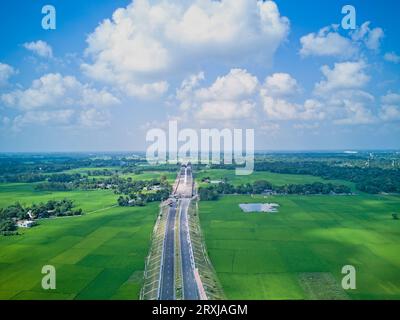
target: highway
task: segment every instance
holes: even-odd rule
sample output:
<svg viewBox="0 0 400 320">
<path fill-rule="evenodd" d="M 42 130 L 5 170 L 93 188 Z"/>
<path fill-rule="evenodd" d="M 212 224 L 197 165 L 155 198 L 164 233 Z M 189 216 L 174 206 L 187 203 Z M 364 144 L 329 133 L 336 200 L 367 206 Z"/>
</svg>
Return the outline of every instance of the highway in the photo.
<svg viewBox="0 0 400 320">
<path fill-rule="evenodd" d="M 191 166 L 182 166 L 176 181 L 176 189 L 173 191 L 172 198 L 178 199 L 180 217 L 178 223 L 180 251 L 180 257 L 182 281 L 182 291 L 183 299 L 188 300 L 199 300 L 199 294 L 197 285 L 194 274 L 194 262 L 188 226 L 188 210 L 193 193 L 193 180 Z M 174 243 L 175 239 L 174 232 L 175 234 L 176 208 L 176 203 L 172 202 L 168 215 L 164 241 L 159 296 L 159 300 L 174 300 L 176 296 L 175 293 L 175 273 L 174 260 L 175 248 Z"/>
<path fill-rule="evenodd" d="M 184 198 L 181 200 L 180 223 L 180 237 L 181 259 L 182 268 L 181 270 L 182 274 L 183 290 L 183 300 L 199 300 L 199 295 L 197 286 L 194 275 L 194 269 L 193 260 L 189 235 L 187 215 L 188 207 L 190 203 L 190 199 Z"/>
<path fill-rule="evenodd" d="M 175 279 L 174 256 L 175 251 L 174 248 L 174 243 L 175 239 L 174 235 L 175 229 L 176 207 L 176 203 L 173 203 L 169 210 L 164 241 L 164 247 L 162 261 L 161 278 L 159 294 L 159 300 L 175 300 Z"/>
</svg>

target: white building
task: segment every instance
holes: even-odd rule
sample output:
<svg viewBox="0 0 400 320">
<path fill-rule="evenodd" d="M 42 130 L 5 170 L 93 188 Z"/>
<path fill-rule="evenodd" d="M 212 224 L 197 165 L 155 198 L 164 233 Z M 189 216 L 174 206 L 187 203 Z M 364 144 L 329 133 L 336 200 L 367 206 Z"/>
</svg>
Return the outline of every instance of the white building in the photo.
<svg viewBox="0 0 400 320">
<path fill-rule="evenodd" d="M 35 222 L 30 220 L 19 220 L 21 221 L 17 221 L 17 226 L 21 228 L 30 228 L 35 225 Z"/>
</svg>

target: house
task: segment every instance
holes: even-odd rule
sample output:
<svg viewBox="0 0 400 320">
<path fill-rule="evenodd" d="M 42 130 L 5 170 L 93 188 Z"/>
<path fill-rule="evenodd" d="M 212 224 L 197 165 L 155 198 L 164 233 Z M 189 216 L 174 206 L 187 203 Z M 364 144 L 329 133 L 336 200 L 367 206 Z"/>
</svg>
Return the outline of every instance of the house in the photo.
<svg viewBox="0 0 400 320">
<path fill-rule="evenodd" d="M 34 218 L 32 212 L 32 210 L 29 210 L 27 213 L 27 214 L 32 221 Z"/>
<path fill-rule="evenodd" d="M 262 193 L 262 195 L 274 195 L 277 193 L 275 192 L 271 189 L 265 189 Z"/>
<path fill-rule="evenodd" d="M 20 220 L 18 221 L 17 222 L 17 226 L 21 228 L 30 228 L 34 226 L 35 225 L 35 221 L 29 220 Z"/>
</svg>

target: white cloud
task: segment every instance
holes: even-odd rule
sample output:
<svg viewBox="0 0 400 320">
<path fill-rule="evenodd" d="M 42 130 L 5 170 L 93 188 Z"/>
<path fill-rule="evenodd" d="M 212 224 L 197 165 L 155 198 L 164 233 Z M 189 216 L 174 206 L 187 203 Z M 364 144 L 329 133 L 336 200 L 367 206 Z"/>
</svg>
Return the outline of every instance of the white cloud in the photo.
<svg viewBox="0 0 400 320">
<path fill-rule="evenodd" d="M 176 91 L 176 97 L 179 102 L 180 100 L 180 107 L 182 111 L 188 110 L 191 106 L 193 102 L 193 91 L 201 84 L 199 83 L 205 79 L 205 77 L 204 72 L 198 72 L 200 73 L 190 75 L 190 76 L 183 80 L 183 81 L 180 87 Z"/>
<path fill-rule="evenodd" d="M 400 63 L 400 56 L 398 55 L 394 52 L 389 52 L 384 55 L 384 59 L 389 62 L 395 63 L 396 64 Z"/>
<path fill-rule="evenodd" d="M 400 94 L 390 92 L 383 96 L 381 98 L 382 105 L 379 114 L 380 119 L 387 122 L 400 120 Z"/>
<path fill-rule="evenodd" d="M 281 16 L 274 1 L 223 0 L 219 1 L 205 0 L 197 0 L 193 2 L 171 1 L 160 1 L 136 0 L 126 7 L 115 10 L 112 19 L 105 19 L 87 39 L 86 55 L 92 61 L 82 64 L 82 69 L 87 75 L 97 80 L 107 81 L 123 88 L 129 83 L 135 87 L 130 94 L 141 96 L 153 94 L 152 90 L 136 90 L 136 87 L 167 81 L 166 76 L 171 69 L 174 73 L 183 72 L 187 64 L 195 59 L 200 64 L 213 58 L 222 63 L 237 58 L 240 62 L 245 54 L 248 57 L 262 55 L 266 63 L 286 37 L 289 29 L 289 20 Z"/>
<path fill-rule="evenodd" d="M 158 82 L 150 83 L 139 85 L 132 83 L 128 83 L 124 86 L 125 90 L 124 90 L 127 95 L 144 99 L 160 97 L 161 96 L 165 93 L 167 92 L 169 85 L 166 81 L 162 81 Z"/>
<path fill-rule="evenodd" d="M 181 88 L 177 90 L 176 99 L 180 102 L 180 111 L 193 116 L 185 116 L 189 119 L 223 121 L 238 120 L 256 122 L 264 118 L 262 111 L 266 114 L 267 120 L 280 121 L 302 120 L 307 121 L 325 119 L 325 114 L 322 103 L 315 99 L 308 99 L 303 104 L 293 103 L 285 99 L 299 93 L 299 86 L 296 79 L 286 73 L 275 73 L 267 77 L 261 86 L 257 77 L 243 69 L 231 69 L 229 73 L 223 76 L 219 76 L 212 84 L 206 87 L 200 87 L 200 82 L 204 80 L 204 73 L 192 75 L 182 82 Z"/>
<path fill-rule="evenodd" d="M 400 107 L 396 105 L 383 105 L 381 108 L 379 115 L 379 116 L 381 120 L 389 122 L 394 121 L 400 121 Z"/>
<path fill-rule="evenodd" d="M 267 116 L 268 120 L 288 121 L 293 120 L 302 120 L 306 121 L 313 120 L 321 120 L 325 118 L 325 114 L 323 110 L 323 105 L 319 101 L 311 99 L 306 100 L 303 104 L 293 103 L 281 98 L 276 98 L 266 95 L 262 94 L 262 98 L 263 108 Z"/>
<path fill-rule="evenodd" d="M 200 86 L 206 77 L 203 72 L 188 76 L 177 91 L 175 97 L 180 106 L 180 118 L 194 125 L 195 120 L 211 122 L 215 125 L 227 123 L 234 120 L 240 120 L 242 124 L 247 121 L 261 128 L 264 120 L 281 123 L 287 121 L 296 123 L 296 128 L 313 130 L 322 123 L 327 122 L 339 125 L 360 125 L 375 124 L 381 121 L 397 121 L 400 99 L 400 94 L 390 92 L 381 98 L 382 108 L 378 109 L 375 97 L 364 89 L 369 80 L 369 76 L 364 72 L 367 67 L 365 61 L 361 61 L 337 63 L 331 68 L 325 66 L 320 69 L 325 78 L 315 85 L 314 94 L 301 102 L 296 101 L 300 96 L 298 81 L 289 74 L 283 73 L 276 73 L 266 77 L 262 86 L 256 76 L 243 69 L 232 69 L 226 75 L 220 76 L 208 86 Z"/>
<path fill-rule="evenodd" d="M 53 56 L 53 51 L 51 46 L 44 41 L 40 40 L 39 40 L 35 42 L 24 43 L 23 46 L 28 50 L 43 58 L 52 58 Z"/>
<path fill-rule="evenodd" d="M 66 109 L 64 110 L 42 111 L 29 111 L 21 115 L 16 116 L 13 121 L 13 127 L 12 127 L 14 131 L 19 131 L 24 127 L 30 125 L 68 125 L 72 119 L 76 110 Z"/>
<path fill-rule="evenodd" d="M 22 113 L 14 118 L 13 123 L 13 129 L 17 131 L 26 126 L 31 125 L 52 125 L 90 127 L 98 127 L 106 125 L 109 123 L 108 119 L 110 115 L 107 108 L 120 103 L 119 99 L 105 89 L 99 90 L 87 84 L 83 84 L 72 76 L 64 76 L 58 74 L 47 74 L 38 79 L 34 80 L 31 86 L 26 90 L 17 89 L 8 93 L 1 95 L 1 100 L 5 105 L 22 111 Z"/>
<path fill-rule="evenodd" d="M 249 118 L 254 114 L 255 104 L 255 98 L 258 92 L 258 81 L 256 77 L 252 75 L 244 69 L 232 69 L 228 74 L 219 77 L 208 87 L 199 87 L 200 81 L 204 80 L 204 73 L 200 73 L 196 75 L 192 75 L 183 81 L 181 87 L 177 92 L 176 97 L 180 103 L 181 110 L 194 113 L 195 117 L 201 120 L 234 120 L 238 119 Z"/>
<path fill-rule="evenodd" d="M 319 95 L 325 95 L 330 93 L 336 90 L 345 90 L 350 89 L 361 88 L 369 82 L 370 78 L 365 72 L 367 66 L 364 61 L 360 60 L 361 61 L 351 62 L 335 63 L 333 69 L 326 65 L 321 68 L 321 70 L 325 78 L 326 79 L 321 81 L 315 85 L 315 93 Z"/>
<path fill-rule="evenodd" d="M 222 101 L 215 100 L 217 101 L 208 101 L 201 104 L 200 109 L 196 114 L 196 117 L 201 120 L 224 120 L 222 121 L 231 120 L 240 120 L 251 117 L 255 110 L 255 104 L 248 101 L 228 101 L 220 100 Z"/>
<path fill-rule="evenodd" d="M 337 28 L 334 26 L 321 28 L 318 33 L 311 33 L 301 37 L 300 41 L 302 46 L 300 50 L 300 54 L 304 57 L 311 56 L 337 56 L 345 58 L 349 58 L 355 55 L 358 51 L 358 47 L 349 39 L 340 35 L 337 31 Z"/>
<path fill-rule="evenodd" d="M 263 96 L 262 98 L 264 110 L 269 120 L 292 120 L 297 118 L 301 106 L 297 104 L 291 103 L 283 99 L 276 99 L 272 97 L 268 96 Z"/>
<path fill-rule="evenodd" d="M 7 84 L 10 77 L 18 72 L 11 66 L 7 64 L 1 63 L 0 64 L 0 86 L 3 86 Z"/>
<path fill-rule="evenodd" d="M 299 87 L 296 79 L 292 78 L 290 74 L 284 73 L 274 73 L 274 74 L 266 78 L 265 82 L 263 87 L 268 95 L 275 96 L 283 96 L 292 95 L 299 92 Z"/>
<path fill-rule="evenodd" d="M 241 69 L 232 69 L 226 76 L 218 77 L 214 83 L 208 88 L 204 88 L 196 91 L 196 97 L 200 100 L 209 100 L 213 99 L 226 100 L 237 100 L 252 95 L 255 91 L 258 85 L 258 81 L 256 77 L 252 75 L 245 70 Z"/>
<path fill-rule="evenodd" d="M 375 103 L 375 97 L 369 93 L 359 89 L 341 89 L 330 92 L 330 95 L 326 95 L 322 101 L 325 106 L 330 118 L 334 121 L 332 122 L 339 125 L 351 125 L 370 124 L 376 122 L 377 119 L 372 110 Z"/>
<path fill-rule="evenodd" d="M 15 131 L 19 131 L 28 126 L 47 126 L 83 128 L 100 128 L 109 126 L 111 116 L 108 109 L 84 108 L 80 110 L 71 109 L 51 110 L 35 110 L 26 112 L 15 117 L 12 122 L 12 129 Z"/>
<path fill-rule="evenodd" d="M 347 114 L 347 116 L 343 118 L 335 120 L 334 123 L 340 125 L 354 125 L 367 124 L 371 124 L 376 122 L 376 118 L 373 114 L 371 110 L 366 105 L 361 102 L 349 100 L 342 100 L 344 109 Z"/>
<path fill-rule="evenodd" d="M 108 110 L 101 109 L 101 110 L 94 108 L 90 108 L 80 112 L 78 122 L 81 126 L 85 127 L 94 128 L 99 128 L 108 126 L 110 123 L 110 115 Z"/>
<path fill-rule="evenodd" d="M 355 31 L 352 35 L 352 39 L 355 41 L 363 41 L 366 47 L 371 50 L 379 50 L 381 43 L 382 40 L 384 36 L 384 32 L 382 28 L 376 27 L 378 28 L 371 29 L 369 28 L 370 22 L 371 21 L 366 21 L 368 22 L 363 23 L 360 28 Z"/>
<path fill-rule="evenodd" d="M 369 26 L 371 22 L 367 21 L 354 31 L 350 32 L 347 36 L 339 34 L 339 25 L 334 25 L 328 26 L 321 29 L 316 33 L 310 33 L 300 38 L 301 47 L 300 51 L 300 55 L 304 57 L 311 56 L 333 56 L 348 59 L 358 55 L 363 44 L 368 49 L 378 51 L 380 47 L 384 34 L 383 29 L 378 27 L 371 29 Z"/>
<path fill-rule="evenodd" d="M 389 92 L 384 96 L 380 98 L 383 104 L 399 104 L 400 106 L 400 94 Z"/>
<path fill-rule="evenodd" d="M 94 106 L 99 107 L 118 104 L 120 100 L 104 89 L 98 90 L 86 84 L 82 84 L 74 76 L 63 76 L 57 73 L 51 73 L 45 75 L 38 79 L 34 80 L 30 88 L 23 90 L 18 89 L 6 94 L 1 95 L 1 99 L 6 106 L 18 108 L 24 110 L 28 110 L 44 108 L 48 108 L 57 109 L 57 108 Z"/>
</svg>

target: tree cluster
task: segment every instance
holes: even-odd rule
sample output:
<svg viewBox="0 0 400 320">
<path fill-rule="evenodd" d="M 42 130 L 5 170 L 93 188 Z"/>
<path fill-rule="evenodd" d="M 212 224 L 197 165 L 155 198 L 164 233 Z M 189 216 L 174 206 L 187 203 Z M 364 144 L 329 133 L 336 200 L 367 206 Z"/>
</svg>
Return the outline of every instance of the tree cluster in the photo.
<svg viewBox="0 0 400 320">
<path fill-rule="evenodd" d="M 45 203 L 34 204 L 28 207 L 24 207 L 18 202 L 5 208 L 0 208 L 0 233 L 5 234 L 13 234 L 17 229 L 16 222 L 19 220 L 33 220 L 41 218 L 48 218 L 54 216 L 60 217 L 61 216 L 71 216 L 82 215 L 83 213 L 82 209 L 75 209 L 72 200 L 64 199 L 59 201 L 51 200 Z"/>
<path fill-rule="evenodd" d="M 330 183 L 323 183 L 317 182 L 309 184 L 289 184 L 281 186 L 275 186 L 265 180 L 259 180 L 251 184 L 249 183 L 236 186 L 228 183 L 221 183 L 199 188 L 199 195 L 202 200 L 217 200 L 221 194 L 261 194 L 263 193 L 280 194 L 316 195 L 323 194 L 325 195 L 330 194 L 350 194 L 351 190 L 348 186 L 342 185 L 337 185 Z"/>
</svg>

